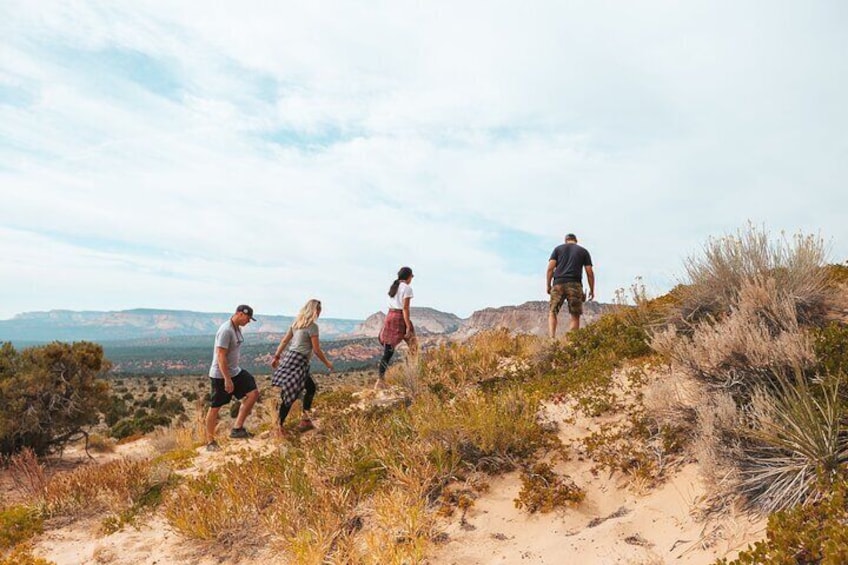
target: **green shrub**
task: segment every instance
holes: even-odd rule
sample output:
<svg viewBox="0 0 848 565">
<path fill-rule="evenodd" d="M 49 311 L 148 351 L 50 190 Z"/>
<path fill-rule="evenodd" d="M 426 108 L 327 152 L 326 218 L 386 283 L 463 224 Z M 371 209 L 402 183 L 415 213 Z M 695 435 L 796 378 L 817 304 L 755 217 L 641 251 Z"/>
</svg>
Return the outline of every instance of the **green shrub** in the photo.
<svg viewBox="0 0 848 565">
<path fill-rule="evenodd" d="M 761 564 L 790 565 L 804 564 L 843 565 L 848 562 L 848 530 L 845 526 L 848 521 L 848 485 L 844 479 L 839 479 L 832 485 L 823 485 L 821 489 L 824 495 L 810 503 L 774 513 L 769 516 L 766 540 L 757 542 L 739 555 L 737 559 L 729 562 L 724 559 L 718 560 L 717 565 L 757 565 Z"/>
<path fill-rule="evenodd" d="M 67 344 L 55 342 L 44 346 L 28 348 L 18 352 L 8 342 L 0 346 L 0 407 L 0 454 L 10 454 L 28 446 L 41 455 L 76 438 L 84 427 L 98 423 L 100 414 L 108 400 L 108 384 L 103 379 L 110 366 L 103 356 L 102 346 L 86 342 Z"/>
<path fill-rule="evenodd" d="M 54 565 L 56 563 L 32 556 L 32 548 L 29 544 L 23 543 L 14 547 L 11 552 L 4 556 L 0 555 L 0 565 Z"/>
<path fill-rule="evenodd" d="M 448 403 L 443 402 L 433 395 L 422 396 L 410 409 L 412 424 L 418 434 L 425 440 L 438 442 L 449 450 L 458 454 L 463 462 L 490 472 L 513 469 L 515 463 L 523 460 L 540 451 L 557 450 L 561 447 L 553 428 L 540 424 L 537 417 L 540 406 L 539 398 L 525 393 L 521 388 L 515 387 L 493 393 L 484 393 L 472 390 Z"/>
<path fill-rule="evenodd" d="M 812 333 L 815 356 L 817 361 L 816 372 L 823 375 L 831 375 L 848 374 L 848 325 L 833 322 L 821 328 L 814 329 Z"/>
<path fill-rule="evenodd" d="M 536 463 L 532 468 L 523 470 L 521 477 L 522 487 L 517 498 L 514 502 L 516 508 L 525 510 L 531 514 L 537 512 L 548 513 L 556 509 L 579 504 L 585 497 L 585 491 L 579 487 L 567 476 L 557 474 L 548 463 Z"/>
<path fill-rule="evenodd" d="M 108 426 L 113 426 L 120 420 L 128 416 L 129 414 L 129 409 L 124 398 L 114 396 L 110 396 L 104 411 L 105 421 Z M 130 401 L 132 399 L 132 395 L 128 393 Z"/>
<path fill-rule="evenodd" d="M 171 417 L 159 414 L 149 414 L 145 411 L 137 411 L 135 417 L 121 420 L 111 427 L 109 434 L 116 439 L 121 439 L 133 436 L 139 434 L 146 434 L 151 432 L 158 426 L 168 426 L 171 422 Z"/>
<path fill-rule="evenodd" d="M 672 424 L 659 422 L 643 411 L 637 410 L 622 422 L 603 424 L 598 431 L 592 433 L 581 440 L 586 453 L 595 463 L 594 470 L 603 469 L 612 472 L 618 472 L 649 484 L 654 483 L 662 478 L 668 465 L 679 460 L 684 448 L 689 443 L 692 423 L 684 420 Z"/>
<path fill-rule="evenodd" d="M 0 550 L 5 550 L 13 547 L 29 539 L 43 531 L 43 519 L 35 509 L 25 506 L 17 505 L 0 510 Z"/>
<path fill-rule="evenodd" d="M 532 386 L 540 393 L 559 396 L 565 395 L 574 396 L 586 414 L 594 417 L 615 409 L 617 402 L 612 389 L 612 376 L 614 371 L 626 361 L 651 355 L 646 329 L 643 324 L 644 320 L 652 318 L 652 314 L 643 315 L 639 313 L 655 306 L 648 305 L 630 309 L 625 309 L 607 314 L 595 323 L 568 334 L 568 340 L 554 342 L 541 351 L 537 358 L 536 369 L 542 375 L 542 379 L 536 379 Z"/>
<path fill-rule="evenodd" d="M 848 284 L 848 263 L 844 264 L 831 264 L 826 267 L 828 279 L 831 283 L 838 284 Z"/>
</svg>

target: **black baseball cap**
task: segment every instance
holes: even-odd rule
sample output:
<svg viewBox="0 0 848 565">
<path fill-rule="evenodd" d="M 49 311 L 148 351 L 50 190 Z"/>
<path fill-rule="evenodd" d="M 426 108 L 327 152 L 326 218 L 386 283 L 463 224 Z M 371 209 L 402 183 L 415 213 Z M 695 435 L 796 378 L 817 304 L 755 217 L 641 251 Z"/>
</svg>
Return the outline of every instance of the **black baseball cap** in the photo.
<svg viewBox="0 0 848 565">
<path fill-rule="evenodd" d="M 252 321 L 257 321 L 253 316 L 254 312 L 253 308 L 247 305 L 239 305 L 236 310 L 236 313 L 243 313 L 247 315 Z"/>
</svg>

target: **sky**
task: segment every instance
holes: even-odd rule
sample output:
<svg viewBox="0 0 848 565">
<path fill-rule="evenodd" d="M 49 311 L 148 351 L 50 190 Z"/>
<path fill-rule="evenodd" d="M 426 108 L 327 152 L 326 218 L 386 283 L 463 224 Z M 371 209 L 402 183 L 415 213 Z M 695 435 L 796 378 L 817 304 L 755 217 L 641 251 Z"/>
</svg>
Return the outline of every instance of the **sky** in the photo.
<svg viewBox="0 0 848 565">
<path fill-rule="evenodd" d="M 248 302 L 258 314 L 292 314 L 312 296 L 323 300 L 325 317 L 363 318 L 384 307 L 388 287 L 404 264 L 415 270 L 413 306 L 427 306 L 465 316 L 478 309 L 545 299 L 545 270 L 551 250 L 571 231 L 592 254 L 600 302 L 639 279 L 656 296 L 683 279 L 685 258 L 698 254 L 707 239 L 733 233 L 751 223 L 773 232 L 818 234 L 827 241 L 833 263 L 848 260 L 845 211 L 848 207 L 848 3 L 817 1 L 394 1 L 230 2 L 0 0 L 0 320 L 22 312 L 56 309 L 113 310 L 143 307 L 222 312 Z"/>
</svg>

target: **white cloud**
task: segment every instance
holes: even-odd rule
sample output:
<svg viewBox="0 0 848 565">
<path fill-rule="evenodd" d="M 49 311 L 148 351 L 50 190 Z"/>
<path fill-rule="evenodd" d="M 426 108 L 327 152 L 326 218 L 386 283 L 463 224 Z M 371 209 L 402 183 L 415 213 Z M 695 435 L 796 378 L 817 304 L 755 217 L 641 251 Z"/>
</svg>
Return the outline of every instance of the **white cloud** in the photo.
<svg viewBox="0 0 848 565">
<path fill-rule="evenodd" d="M 384 289 L 401 263 L 416 268 L 417 303 L 467 315 L 472 309 L 541 298 L 547 253 L 539 253 L 537 272 L 514 268 L 516 251 L 492 245 L 492 233 L 522 232 L 556 246 L 566 231 L 575 231 L 594 254 L 601 300 L 640 274 L 662 291 L 706 237 L 734 230 L 750 219 L 774 229 L 820 231 L 832 239 L 836 260 L 848 256 L 841 212 L 845 205 L 848 66 L 844 65 L 846 9 L 839 3 L 816 2 L 803 7 L 717 3 L 460 3 L 251 3 L 234 5 L 158 2 L 13 2 L 0 9 L 0 253 L 16 259 L 5 262 L 0 317 L 31 309 L 147 306 L 219 310 L 234 300 L 255 302 L 258 309 L 291 314 L 308 296 L 321 295 L 331 316 L 365 316 L 382 305 Z M 25 103 L 4 104 L 3 87 L 22 89 L 32 95 Z M 141 54 L 152 68 L 118 68 L 126 54 Z M 159 74 L 179 81 L 177 92 L 164 95 L 155 88 Z M 49 283 L 45 273 L 58 271 L 63 284 Z"/>
</svg>

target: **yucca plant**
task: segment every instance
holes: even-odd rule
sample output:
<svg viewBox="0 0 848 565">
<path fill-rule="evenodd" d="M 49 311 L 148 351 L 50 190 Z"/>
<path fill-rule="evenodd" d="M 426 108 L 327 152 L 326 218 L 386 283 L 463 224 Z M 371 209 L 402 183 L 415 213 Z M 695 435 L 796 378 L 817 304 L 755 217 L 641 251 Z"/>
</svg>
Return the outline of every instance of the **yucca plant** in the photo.
<svg viewBox="0 0 848 565">
<path fill-rule="evenodd" d="M 744 459 L 740 462 L 741 490 L 753 506 L 768 512 L 784 509 L 806 501 L 815 496 L 817 482 L 821 479 L 829 480 L 848 459 L 848 427 L 844 424 L 845 412 L 839 400 L 840 379 L 835 377 L 815 385 L 808 384 L 799 369 L 793 378 L 783 377 L 779 378 L 777 392 L 765 392 L 762 388 L 754 395 L 752 415 L 755 427 L 749 432 Z"/>
</svg>

